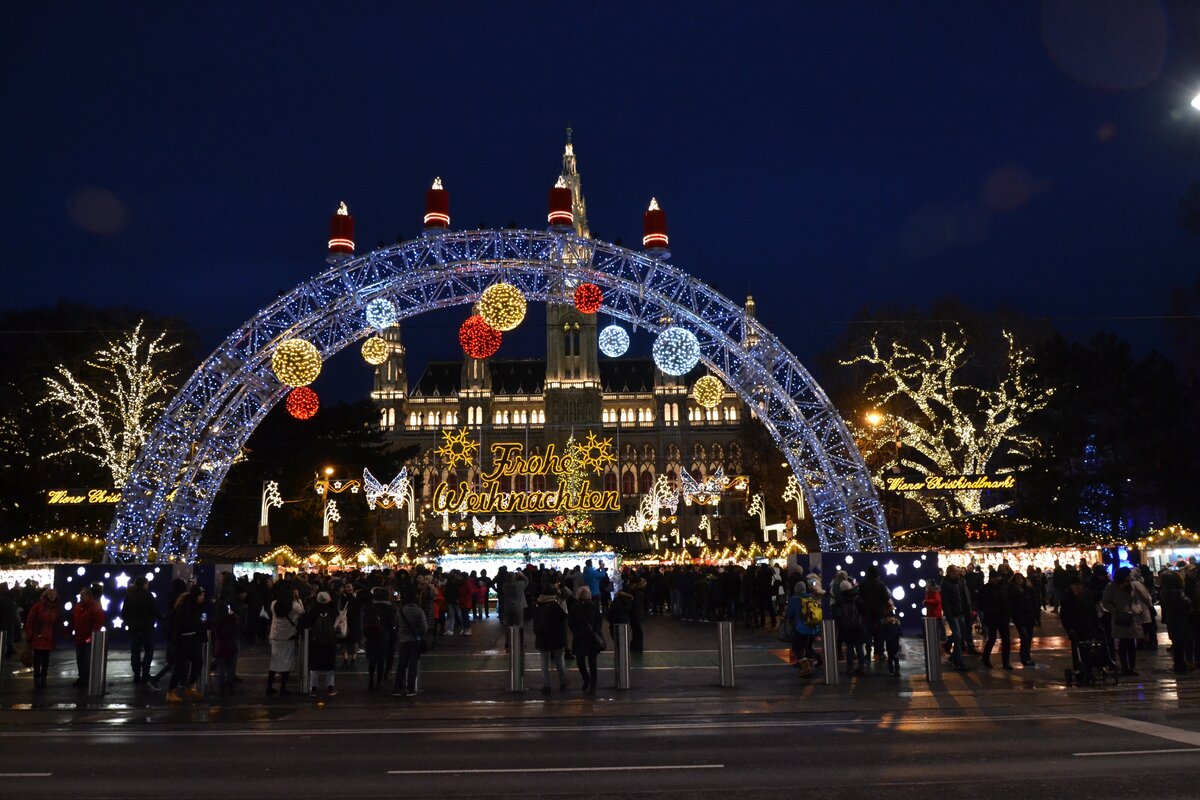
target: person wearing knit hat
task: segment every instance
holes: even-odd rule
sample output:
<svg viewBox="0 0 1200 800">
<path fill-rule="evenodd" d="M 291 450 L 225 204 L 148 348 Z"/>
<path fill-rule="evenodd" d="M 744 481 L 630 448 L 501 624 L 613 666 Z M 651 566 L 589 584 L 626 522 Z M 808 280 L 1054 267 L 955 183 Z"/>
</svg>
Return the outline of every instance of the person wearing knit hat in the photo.
<svg viewBox="0 0 1200 800">
<path fill-rule="evenodd" d="M 327 604 L 331 603 L 332 599 L 329 593 L 325 591 L 319 591 L 316 597 L 316 602 L 319 604 Z"/>
</svg>

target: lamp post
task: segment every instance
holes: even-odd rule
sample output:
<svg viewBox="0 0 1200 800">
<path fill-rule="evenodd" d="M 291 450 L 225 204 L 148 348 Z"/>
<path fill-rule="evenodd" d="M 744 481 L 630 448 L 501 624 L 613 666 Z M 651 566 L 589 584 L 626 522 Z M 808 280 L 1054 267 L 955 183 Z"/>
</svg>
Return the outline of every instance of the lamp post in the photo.
<svg viewBox="0 0 1200 800">
<path fill-rule="evenodd" d="M 328 544 L 334 544 L 333 530 L 331 523 L 335 521 L 340 521 L 340 515 L 335 506 L 331 513 L 329 507 L 333 502 L 331 495 L 349 491 L 353 494 L 358 494 L 362 484 L 358 481 L 353 479 L 345 480 L 332 478 L 334 471 L 334 467 L 328 466 L 321 472 L 315 474 L 314 489 L 324 500 L 322 536 L 328 540 Z"/>
<path fill-rule="evenodd" d="M 263 482 L 263 487 L 260 520 L 257 542 L 259 544 L 270 544 L 270 536 L 268 524 L 268 513 L 270 508 L 283 508 L 283 501 L 279 493 L 277 481 L 272 480 Z"/>
</svg>

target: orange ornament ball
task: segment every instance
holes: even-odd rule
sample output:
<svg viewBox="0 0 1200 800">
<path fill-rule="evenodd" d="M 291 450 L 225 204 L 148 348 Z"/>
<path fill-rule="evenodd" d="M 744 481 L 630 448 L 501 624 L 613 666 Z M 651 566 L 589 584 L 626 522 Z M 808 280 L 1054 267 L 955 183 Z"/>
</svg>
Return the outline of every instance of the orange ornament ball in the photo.
<svg viewBox="0 0 1200 800">
<path fill-rule="evenodd" d="M 298 387 L 289 392 L 286 401 L 286 408 L 293 417 L 300 420 L 306 420 L 314 417 L 319 408 L 319 399 L 317 393 L 308 387 Z"/>
<path fill-rule="evenodd" d="M 459 342 L 465 354 L 471 357 L 479 359 L 489 358 L 497 352 L 501 344 L 502 338 L 501 332 L 487 324 L 480 315 L 476 314 L 469 317 L 461 326 L 459 332 Z"/>
<path fill-rule="evenodd" d="M 575 289 L 573 298 L 575 306 L 582 314 L 594 314 L 601 308 L 603 297 L 602 289 L 594 283 L 582 283 Z"/>
</svg>

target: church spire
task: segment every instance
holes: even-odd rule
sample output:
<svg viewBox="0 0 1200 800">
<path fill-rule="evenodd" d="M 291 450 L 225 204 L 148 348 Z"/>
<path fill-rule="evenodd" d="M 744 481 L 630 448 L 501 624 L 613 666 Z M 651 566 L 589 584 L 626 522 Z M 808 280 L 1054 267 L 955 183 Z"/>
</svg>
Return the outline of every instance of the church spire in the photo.
<svg viewBox="0 0 1200 800">
<path fill-rule="evenodd" d="M 590 232 L 587 221 L 585 200 L 583 196 L 572 139 L 572 129 L 569 125 L 566 129 L 567 137 L 563 159 L 562 177 L 567 187 L 571 188 L 572 196 L 572 208 L 575 230 L 578 235 L 585 238 L 590 238 Z"/>
</svg>

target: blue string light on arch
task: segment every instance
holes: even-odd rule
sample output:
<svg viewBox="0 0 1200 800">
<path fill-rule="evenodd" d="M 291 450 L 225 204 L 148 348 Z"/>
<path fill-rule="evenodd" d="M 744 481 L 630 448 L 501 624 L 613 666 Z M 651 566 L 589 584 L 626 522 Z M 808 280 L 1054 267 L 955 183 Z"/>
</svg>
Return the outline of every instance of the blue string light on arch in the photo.
<svg viewBox="0 0 1200 800">
<path fill-rule="evenodd" d="M 397 321 L 434 310 L 476 304 L 485 288 L 499 281 L 510 283 L 532 302 L 561 302 L 563 287 L 589 281 L 603 289 L 602 313 L 654 334 L 664 330 L 666 318 L 695 339 L 696 357 L 746 403 L 751 404 L 804 489 L 823 550 L 885 549 L 891 541 L 871 477 L 842 419 L 806 369 L 775 336 L 742 307 L 684 271 L 644 253 L 566 232 L 509 230 L 444 231 L 340 261 L 292 290 L 240 326 L 204 361 L 171 402 L 143 448 L 125 488 L 107 538 L 106 557 L 111 561 L 141 561 L 151 552 L 158 561 L 193 561 L 213 502 L 230 467 L 255 427 L 289 390 L 271 371 L 271 354 L 282 341 L 301 338 L 314 344 L 323 360 L 375 333 L 364 312 L 371 302 L 385 298 L 397 310 Z"/>
</svg>

